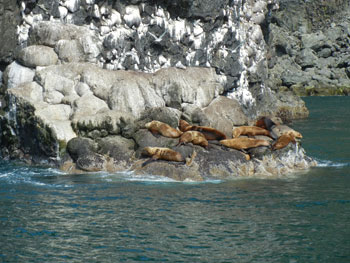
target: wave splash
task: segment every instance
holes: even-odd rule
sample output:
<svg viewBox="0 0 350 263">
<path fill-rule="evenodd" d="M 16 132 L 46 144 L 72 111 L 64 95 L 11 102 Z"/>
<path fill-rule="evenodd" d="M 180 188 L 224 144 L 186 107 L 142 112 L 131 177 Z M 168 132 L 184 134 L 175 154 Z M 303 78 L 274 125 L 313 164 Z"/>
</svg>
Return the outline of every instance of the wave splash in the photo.
<svg viewBox="0 0 350 263">
<path fill-rule="evenodd" d="M 345 161 L 345 163 L 337 162 L 329 160 L 323 160 L 315 158 L 315 159 L 317 162 L 317 167 L 332 167 L 339 168 L 346 167 L 350 166 L 350 163 L 346 163 Z"/>
</svg>

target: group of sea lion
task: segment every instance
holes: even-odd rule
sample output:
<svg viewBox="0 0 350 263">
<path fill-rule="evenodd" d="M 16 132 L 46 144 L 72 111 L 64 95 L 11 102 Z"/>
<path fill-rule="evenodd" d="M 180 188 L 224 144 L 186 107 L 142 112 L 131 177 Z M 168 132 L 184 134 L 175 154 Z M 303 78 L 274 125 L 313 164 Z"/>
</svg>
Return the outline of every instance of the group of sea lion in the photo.
<svg viewBox="0 0 350 263">
<path fill-rule="evenodd" d="M 214 128 L 205 126 L 190 125 L 189 123 L 184 120 L 179 120 L 179 128 L 174 128 L 167 124 L 156 120 L 146 123 L 145 127 L 154 134 L 159 134 L 166 137 L 173 138 L 179 138 L 179 145 L 190 143 L 201 146 L 208 149 L 209 145 L 209 141 L 213 140 L 218 141 L 221 145 L 238 150 L 243 152 L 247 160 L 251 160 L 249 154 L 245 153 L 244 150 L 261 146 L 269 147 L 273 150 L 278 150 L 284 148 L 291 142 L 295 144 L 296 142 L 296 138 L 301 139 L 303 135 L 285 125 L 281 125 L 277 124 L 267 117 L 262 117 L 257 120 L 254 126 L 241 126 L 234 129 L 232 133 L 232 139 L 228 139 L 225 134 Z M 142 154 L 152 158 L 150 160 L 145 162 L 143 166 L 152 161 L 157 160 L 163 160 L 179 162 L 185 162 L 188 166 L 192 162 L 196 154 L 194 151 L 189 161 L 179 153 L 169 148 L 157 147 L 144 147 Z M 268 136 L 275 141 L 271 144 L 268 140 L 251 138 L 259 135 Z M 243 135 L 249 137 L 239 137 Z"/>
</svg>

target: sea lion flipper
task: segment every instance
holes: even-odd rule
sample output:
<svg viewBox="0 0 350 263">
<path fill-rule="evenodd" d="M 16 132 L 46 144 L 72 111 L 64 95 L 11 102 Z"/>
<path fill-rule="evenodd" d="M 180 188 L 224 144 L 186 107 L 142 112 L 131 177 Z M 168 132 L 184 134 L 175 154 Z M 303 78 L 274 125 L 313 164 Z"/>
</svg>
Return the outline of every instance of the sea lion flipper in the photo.
<svg viewBox="0 0 350 263">
<path fill-rule="evenodd" d="M 157 154 L 156 154 L 152 156 L 152 160 L 154 160 L 154 161 L 159 159 L 160 156 Z"/>
<path fill-rule="evenodd" d="M 143 167 L 152 162 L 155 161 L 153 158 L 151 158 L 146 161 L 142 163 L 141 167 Z"/>
<path fill-rule="evenodd" d="M 192 163 L 197 154 L 196 150 L 195 152 L 194 150 L 190 158 L 187 159 L 185 163 L 186 163 L 186 166 L 190 166 Z"/>
</svg>

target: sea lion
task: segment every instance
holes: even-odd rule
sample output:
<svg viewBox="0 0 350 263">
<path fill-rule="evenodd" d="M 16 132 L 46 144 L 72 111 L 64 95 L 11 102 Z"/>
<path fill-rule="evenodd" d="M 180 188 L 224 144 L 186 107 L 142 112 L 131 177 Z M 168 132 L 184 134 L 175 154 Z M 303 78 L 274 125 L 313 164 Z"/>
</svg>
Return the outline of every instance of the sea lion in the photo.
<svg viewBox="0 0 350 263">
<path fill-rule="evenodd" d="M 291 142 L 295 144 L 296 142 L 294 134 L 291 132 L 283 134 L 282 134 L 272 146 L 272 150 L 277 150 L 281 149 L 285 147 Z"/>
<path fill-rule="evenodd" d="M 262 117 L 256 121 L 255 126 L 271 131 L 272 127 L 276 125 L 275 121 L 274 123 L 270 118 L 263 116 L 265 117 Z"/>
<path fill-rule="evenodd" d="M 179 162 L 184 162 L 184 159 L 180 153 L 169 148 L 161 147 L 145 147 L 142 152 L 142 155 L 144 155 L 152 157 L 153 160 L 163 160 Z"/>
<path fill-rule="evenodd" d="M 213 128 L 204 126 L 192 126 L 190 130 L 198 131 L 202 133 L 208 141 L 209 140 L 224 140 L 226 139 L 226 135 L 223 133 Z"/>
<path fill-rule="evenodd" d="M 220 143 L 221 144 L 227 147 L 232 148 L 239 150 L 242 150 L 256 147 L 263 146 L 270 146 L 269 142 L 265 140 L 249 138 L 239 137 L 241 138 L 235 138 L 231 139 L 221 140 Z"/>
<path fill-rule="evenodd" d="M 242 153 L 246 160 L 247 161 L 251 160 L 251 156 L 248 154 L 242 151 Z"/>
<path fill-rule="evenodd" d="M 272 128 L 272 132 L 273 132 L 279 137 L 283 135 L 288 133 L 293 135 L 294 137 L 299 139 L 303 138 L 302 134 L 299 132 L 298 132 L 291 128 L 286 125 L 277 125 Z"/>
<path fill-rule="evenodd" d="M 241 135 L 253 136 L 260 135 L 264 135 L 273 138 L 270 132 L 267 130 L 266 129 L 254 126 L 241 126 L 234 129 L 232 135 L 233 133 L 233 138 L 236 138 L 240 136 Z"/>
<path fill-rule="evenodd" d="M 182 132 L 181 131 L 176 129 L 165 123 L 159 121 L 153 120 L 153 121 L 146 123 L 145 127 L 149 130 L 154 134 L 160 134 L 166 137 L 173 138 L 177 138 L 181 136 L 182 134 Z"/>
<path fill-rule="evenodd" d="M 162 160 L 178 162 L 184 162 L 188 167 L 193 161 L 193 160 L 197 154 L 194 150 L 190 158 L 185 159 L 180 153 L 169 148 L 159 147 L 145 147 L 142 151 L 142 155 L 149 156 L 152 158 L 142 164 L 142 167 L 151 162 L 158 160 Z"/>
<path fill-rule="evenodd" d="M 190 130 L 191 126 L 192 127 L 187 121 L 180 119 L 179 122 L 179 127 L 180 131 L 185 132 L 189 130 Z"/>
<path fill-rule="evenodd" d="M 203 147 L 208 147 L 208 142 L 204 135 L 200 132 L 196 131 L 185 131 L 181 136 L 179 140 L 179 145 L 187 143 L 192 143 L 196 145 L 199 145 Z"/>
<path fill-rule="evenodd" d="M 226 135 L 223 133 L 213 128 L 205 126 L 195 126 L 197 125 L 192 126 L 187 122 L 183 120 L 180 120 L 179 123 L 179 127 L 182 132 L 185 132 L 190 130 L 197 131 L 201 132 L 205 137 L 208 140 L 222 140 L 226 139 Z"/>
</svg>

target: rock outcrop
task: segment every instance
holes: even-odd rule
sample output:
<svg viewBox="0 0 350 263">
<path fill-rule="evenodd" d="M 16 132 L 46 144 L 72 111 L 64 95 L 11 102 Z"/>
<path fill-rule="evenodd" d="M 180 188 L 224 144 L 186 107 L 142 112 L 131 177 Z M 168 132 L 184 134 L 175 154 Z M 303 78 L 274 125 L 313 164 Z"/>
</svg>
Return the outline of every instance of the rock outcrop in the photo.
<svg viewBox="0 0 350 263">
<path fill-rule="evenodd" d="M 221 131 L 230 137 L 234 126 L 247 125 L 261 115 L 277 116 L 284 120 L 307 117 L 308 112 L 304 103 L 291 92 L 277 93 L 269 86 L 266 55 L 265 27 L 266 19 L 279 6 L 276 0 L 244 1 L 239 0 L 199 1 L 79 1 L 21 1 L 17 11 L 21 18 L 17 30 L 18 42 L 9 58 L 3 59 L 8 65 L 3 73 L 0 128 L 1 155 L 5 158 L 23 159 L 31 163 L 45 163 L 62 167 L 65 171 L 80 172 L 131 170 L 138 173 L 153 173 L 172 177 L 178 180 L 192 179 L 200 180 L 212 177 L 249 176 L 255 173 L 278 174 L 312 166 L 313 162 L 304 153 L 299 144 L 277 153 L 267 149 L 255 152 L 253 161 L 246 161 L 243 154 L 235 150 L 228 150 L 214 144 L 209 150 L 187 145 L 177 146 L 178 140 L 153 136 L 143 125 L 150 120 L 162 121 L 176 128 L 181 118 L 195 125 L 210 126 Z M 191 166 L 187 166 L 159 161 L 143 166 L 142 148 L 147 146 L 169 147 L 179 150 L 185 159 L 192 155 L 195 148 L 196 156 Z M 300 56 L 301 63 L 312 63 L 305 51 L 304 58 Z"/>
<path fill-rule="evenodd" d="M 280 0 L 280 8 L 271 14 L 268 19 L 265 36 L 268 46 L 268 57 L 269 75 L 268 86 L 279 92 L 288 90 L 298 95 L 304 96 L 313 95 L 348 95 L 350 92 L 350 66 L 349 62 L 350 24 L 350 6 L 349 1 L 345 0 L 313 1 L 297 1 Z"/>
</svg>

